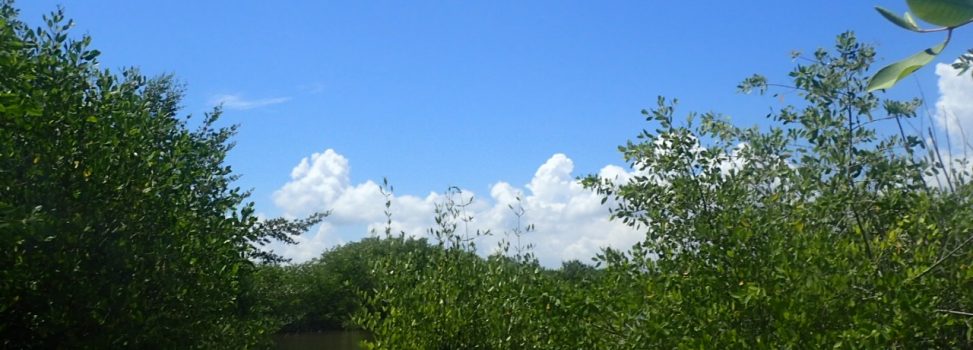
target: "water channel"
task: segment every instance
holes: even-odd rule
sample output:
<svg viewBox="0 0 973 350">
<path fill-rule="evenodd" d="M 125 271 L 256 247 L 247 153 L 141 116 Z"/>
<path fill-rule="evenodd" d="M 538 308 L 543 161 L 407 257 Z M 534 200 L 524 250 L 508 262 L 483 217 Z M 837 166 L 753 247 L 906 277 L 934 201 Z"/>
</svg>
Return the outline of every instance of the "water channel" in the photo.
<svg viewBox="0 0 973 350">
<path fill-rule="evenodd" d="M 359 342 L 367 337 L 366 333 L 358 331 L 326 331 L 324 332 L 284 334 L 275 336 L 276 345 L 278 350 L 356 350 L 360 349 Z"/>
</svg>

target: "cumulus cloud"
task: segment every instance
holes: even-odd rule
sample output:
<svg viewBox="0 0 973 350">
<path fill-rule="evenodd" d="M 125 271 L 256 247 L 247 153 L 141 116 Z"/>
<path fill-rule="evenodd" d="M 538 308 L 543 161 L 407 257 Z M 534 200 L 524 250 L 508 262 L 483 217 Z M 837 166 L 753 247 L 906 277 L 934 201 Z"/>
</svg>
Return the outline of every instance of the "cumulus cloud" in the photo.
<svg viewBox="0 0 973 350">
<path fill-rule="evenodd" d="M 939 156 L 948 171 L 924 175 L 926 182 L 933 186 L 944 188 L 949 187 L 948 182 L 958 180 L 952 177 L 957 174 L 946 175 L 954 170 L 959 171 L 967 167 L 958 162 L 972 149 L 973 141 L 973 80 L 968 73 L 960 75 L 951 65 L 941 63 L 936 65 L 935 72 L 938 77 L 938 84 L 939 96 L 935 105 L 934 122 L 937 129 L 935 140 L 927 136 L 926 143 L 928 147 L 938 146 Z"/>
<path fill-rule="evenodd" d="M 595 193 L 587 190 L 575 179 L 573 162 L 565 154 L 555 154 L 538 168 L 525 191 L 505 183 L 497 183 L 491 190 L 491 199 L 497 204 L 490 208 L 487 217 L 496 220 L 487 224 L 499 230 L 510 227 L 515 215 L 503 202 L 521 193 L 521 203 L 526 213 L 524 221 L 535 225 L 536 231 L 528 235 L 527 240 L 535 245 L 537 255 L 545 265 L 555 265 L 562 261 L 573 259 L 586 260 L 593 256 L 603 247 L 629 248 L 633 244 L 643 238 L 643 234 L 617 221 L 609 221 L 608 208 L 601 204 L 601 197 Z M 608 165 L 598 173 L 604 178 L 626 180 L 633 175 L 618 166 Z"/>
<path fill-rule="evenodd" d="M 962 147 L 963 143 L 973 143 L 973 94 L 973 79 L 969 74 L 957 75 L 957 71 L 948 64 L 936 64 L 936 73 L 938 77 L 938 86 L 940 95 L 936 103 L 936 110 L 935 117 L 936 123 L 944 132 L 948 132 L 956 147 Z"/>
<path fill-rule="evenodd" d="M 470 225 L 471 230 L 489 230 L 494 234 L 480 241 L 481 253 L 490 253 L 496 242 L 518 225 L 517 217 L 510 207 L 525 209 L 520 225 L 534 224 L 535 231 L 524 236 L 522 242 L 535 244 L 534 252 L 545 266 L 557 266 L 563 261 L 573 259 L 587 260 L 604 247 L 627 248 L 645 237 L 642 233 L 617 221 L 610 221 L 607 207 L 601 204 L 601 197 L 585 189 L 575 178 L 573 161 L 565 154 L 554 154 L 538 168 L 529 182 L 520 186 L 502 181 L 493 184 L 485 196 L 464 189 L 462 194 L 473 201 L 466 208 L 468 214 L 474 218 Z M 297 238 L 298 246 L 273 246 L 276 251 L 298 262 L 312 259 L 329 247 L 362 238 L 372 232 L 383 232 L 386 226 L 385 197 L 376 181 L 350 182 L 350 160 L 333 150 L 329 149 L 300 160 L 291 171 L 291 179 L 273 194 L 274 203 L 287 216 L 295 217 L 329 209 L 333 214 L 314 231 Z M 936 103 L 935 123 L 944 132 L 948 131 L 953 142 L 973 142 L 973 80 L 968 75 L 958 76 L 948 64 L 937 64 L 936 71 L 940 96 Z M 424 195 L 396 194 L 388 198 L 392 204 L 392 230 L 423 238 L 434 223 L 436 205 L 445 199 L 443 194 L 431 192 Z M 247 109 L 285 102 L 289 98 L 279 98 L 248 101 L 234 95 L 224 95 L 217 98 L 228 108 Z M 742 167 L 746 162 L 747 144 L 740 144 L 717 165 L 725 173 Z M 599 170 L 599 177 L 622 183 L 637 175 L 644 175 L 645 171 L 632 171 L 616 165 L 608 165 Z"/>
<path fill-rule="evenodd" d="M 627 248 L 642 238 L 643 234 L 616 221 L 609 221 L 608 208 L 601 204 L 601 197 L 586 189 L 575 179 L 573 161 L 563 154 L 555 154 L 539 166 L 530 182 L 521 187 L 500 181 L 491 186 L 488 196 L 482 197 L 469 190 L 462 190 L 463 201 L 472 201 L 465 208 L 466 214 L 474 218 L 470 224 L 469 230 L 490 230 L 493 234 L 479 243 L 482 253 L 487 254 L 496 246 L 496 242 L 517 227 L 517 217 L 510 206 L 525 209 L 520 225 L 534 224 L 535 230 L 522 238 L 522 244 L 534 243 L 534 251 L 544 265 L 557 266 L 562 261 L 572 259 L 588 260 L 603 247 Z M 278 251 L 298 262 L 312 258 L 328 247 L 341 242 L 343 236 L 353 240 L 364 236 L 370 231 L 383 232 L 386 225 L 385 198 L 375 181 L 351 184 L 349 160 L 330 149 L 301 160 L 291 171 L 291 180 L 273 194 L 274 202 L 286 215 L 297 216 L 316 211 L 332 210 L 327 226 L 300 238 L 301 246 L 279 247 Z M 445 195 L 432 192 L 423 196 L 397 194 L 390 197 L 392 204 L 392 231 L 421 237 L 434 225 L 435 207 L 445 199 Z M 601 168 L 600 176 L 626 182 L 633 174 L 620 167 L 611 165 Z"/>
<path fill-rule="evenodd" d="M 234 94 L 223 94 L 214 96 L 210 99 L 210 103 L 214 105 L 218 105 L 222 104 L 224 108 L 235 110 L 245 110 L 258 108 L 283 103 L 292 99 L 289 97 L 280 97 L 256 99 L 247 99 L 240 95 Z"/>
</svg>

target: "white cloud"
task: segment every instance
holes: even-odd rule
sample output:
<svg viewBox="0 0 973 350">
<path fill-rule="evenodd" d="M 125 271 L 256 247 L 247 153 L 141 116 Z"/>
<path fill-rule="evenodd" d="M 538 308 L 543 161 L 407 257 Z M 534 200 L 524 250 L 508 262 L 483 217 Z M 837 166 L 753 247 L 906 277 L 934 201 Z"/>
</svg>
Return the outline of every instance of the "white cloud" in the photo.
<svg viewBox="0 0 973 350">
<path fill-rule="evenodd" d="M 495 234 L 478 243 L 482 253 L 489 253 L 504 236 L 503 232 L 516 228 L 516 216 L 509 206 L 522 206 L 526 213 L 521 225 L 534 224 L 535 231 L 524 236 L 523 243 L 533 243 L 535 252 L 543 264 L 556 267 L 561 261 L 571 259 L 587 260 L 605 246 L 627 248 L 642 238 L 643 234 L 616 221 L 609 221 L 608 207 L 601 205 L 601 197 L 585 188 L 573 177 L 574 164 L 565 154 L 555 154 L 538 168 L 531 181 L 522 188 L 501 181 L 492 185 L 488 198 L 480 198 L 471 191 L 463 190 L 463 197 L 474 199 L 464 210 L 473 218 L 469 230 L 489 230 Z M 348 233 L 348 239 L 357 239 L 364 236 L 371 230 L 382 233 L 386 225 L 385 200 L 378 185 L 373 180 L 354 185 L 349 181 L 350 167 L 347 159 L 333 150 L 329 149 L 301 160 L 291 172 L 291 180 L 273 194 L 274 202 L 286 215 L 297 216 L 315 211 L 332 210 L 332 215 L 326 219 L 328 225 L 314 233 L 308 233 L 300 238 L 303 247 L 280 247 L 278 251 L 296 261 L 303 261 L 315 257 L 327 247 L 338 243 L 342 232 Z M 434 224 L 435 206 L 445 199 L 444 194 L 430 193 L 424 196 L 404 195 L 392 195 L 392 227 L 394 232 L 403 231 L 410 235 L 423 237 Z M 625 182 L 633 175 L 621 167 L 610 165 L 601 169 L 599 175 Z"/>
<path fill-rule="evenodd" d="M 292 99 L 289 97 L 280 97 L 257 99 L 248 99 L 236 94 L 223 94 L 214 96 L 210 100 L 210 104 L 217 105 L 222 104 L 224 108 L 236 110 L 246 110 L 284 103 Z"/>
<path fill-rule="evenodd" d="M 973 81 L 968 72 L 959 76 L 957 71 L 948 64 L 938 63 L 935 69 L 938 81 L 939 96 L 935 104 L 936 110 L 933 118 L 937 129 L 935 143 L 928 135 L 925 139 L 928 148 L 939 146 L 938 153 L 948 171 L 941 171 L 935 174 L 925 174 L 924 178 L 928 184 L 935 187 L 948 188 L 950 181 L 957 181 L 956 174 L 946 175 L 954 170 L 961 171 L 964 167 L 968 169 L 968 165 L 964 166 L 957 162 L 973 149 L 973 115 Z M 946 139 L 947 134 L 951 145 Z"/>
<path fill-rule="evenodd" d="M 957 75 L 957 71 L 948 64 L 936 64 L 936 73 L 939 77 L 938 86 L 940 95 L 936 103 L 936 109 L 935 118 L 937 126 L 948 133 L 953 142 L 955 147 L 962 147 L 963 143 L 973 143 L 973 105 L 973 80 L 968 73 L 961 75 Z"/>
<path fill-rule="evenodd" d="M 330 149 L 322 153 L 315 153 L 309 158 L 305 157 L 291 170 L 291 180 L 273 194 L 275 204 L 290 215 L 300 215 L 319 210 L 336 202 L 341 195 L 351 187 L 349 177 L 350 167 L 346 158 Z M 360 186 L 367 189 L 371 185 L 367 183 Z"/>
<path fill-rule="evenodd" d="M 512 227 L 516 216 L 506 205 L 498 205 L 505 199 L 523 192 L 521 204 L 526 212 L 524 222 L 535 225 L 536 231 L 527 235 L 527 241 L 536 244 L 535 251 L 544 265 L 553 266 L 565 260 L 574 259 L 586 260 L 598 253 L 601 248 L 608 246 L 627 249 L 645 235 L 617 221 L 609 221 L 608 207 L 602 205 L 600 196 L 584 188 L 573 176 L 574 164 L 568 157 L 562 154 L 555 154 L 539 168 L 524 191 L 501 182 L 493 186 L 490 197 L 498 204 L 491 208 L 488 217 L 497 221 L 487 223 L 499 230 Z M 600 170 L 600 175 L 627 179 L 633 175 L 616 166 L 610 165 Z"/>
<path fill-rule="evenodd" d="M 494 249 L 496 242 L 517 225 L 516 216 L 507 206 L 521 206 L 526 210 L 522 225 L 533 224 L 537 231 L 524 235 L 524 243 L 534 243 L 534 251 L 545 266 L 558 266 L 563 260 L 578 259 L 585 261 L 606 246 L 625 249 L 644 238 L 644 234 L 617 221 L 609 221 L 608 206 L 601 205 L 601 197 L 586 189 L 575 179 L 573 161 L 564 154 L 555 154 L 538 167 L 530 182 L 519 187 L 501 180 L 492 185 L 487 196 L 481 197 L 465 189 L 463 194 L 475 198 L 466 210 L 474 219 L 471 223 L 471 230 L 489 230 L 495 234 L 478 242 L 482 253 L 488 253 Z M 316 211 L 332 210 L 332 214 L 317 230 L 298 237 L 298 246 L 273 246 L 276 251 L 298 262 L 312 259 L 329 247 L 366 236 L 371 231 L 382 233 L 386 227 L 385 198 L 376 182 L 371 180 L 356 184 L 350 181 L 350 165 L 348 159 L 333 150 L 329 149 L 301 160 L 291 171 L 291 180 L 273 194 L 274 203 L 288 216 L 301 216 Z M 973 79 L 967 75 L 959 76 L 948 64 L 937 64 L 936 71 L 940 95 L 936 105 L 935 123 L 944 131 L 948 130 L 953 141 L 973 142 Z M 392 232 L 405 232 L 413 236 L 425 237 L 428 229 L 434 225 L 435 207 L 445 199 L 444 195 L 432 192 L 425 195 L 392 195 Z M 224 95 L 218 98 L 228 108 L 246 109 L 285 102 L 288 98 L 247 101 L 235 95 Z M 716 165 L 725 173 L 742 167 L 747 161 L 747 145 L 741 143 Z M 646 171 L 631 171 L 615 165 L 608 165 L 599 170 L 599 176 L 622 184 L 637 174 L 645 175 Z M 961 129 L 965 131 L 965 141 Z"/>
</svg>

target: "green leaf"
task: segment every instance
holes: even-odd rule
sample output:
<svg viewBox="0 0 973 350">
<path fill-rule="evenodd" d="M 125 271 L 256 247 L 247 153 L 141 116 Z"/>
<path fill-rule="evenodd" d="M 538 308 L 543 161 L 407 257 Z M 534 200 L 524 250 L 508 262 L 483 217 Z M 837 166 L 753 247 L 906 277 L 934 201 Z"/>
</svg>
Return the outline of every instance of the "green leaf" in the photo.
<svg viewBox="0 0 973 350">
<path fill-rule="evenodd" d="M 869 82 L 868 89 L 869 92 L 881 89 L 886 89 L 892 87 L 899 81 L 918 69 L 932 61 L 939 53 L 941 53 L 947 42 L 944 42 L 931 48 L 924 50 L 905 59 L 890 65 L 883 68 L 874 75 Z"/>
<path fill-rule="evenodd" d="M 881 7 L 874 7 L 881 15 L 894 24 L 905 29 L 912 31 L 919 31 L 920 28 L 918 26 L 907 11 L 903 18 Z"/>
<path fill-rule="evenodd" d="M 906 0 L 910 9 L 916 16 L 925 21 L 930 23 L 947 27 L 954 27 L 969 22 L 973 19 L 973 0 Z"/>
<path fill-rule="evenodd" d="M 92 51 L 87 51 L 82 58 L 87 61 L 93 60 L 94 59 L 100 55 L 100 51 L 98 50 L 90 50 Z"/>
<path fill-rule="evenodd" d="M 903 14 L 903 16 L 910 25 L 914 27 L 919 28 L 919 27 L 915 20 L 908 11 Z"/>
</svg>

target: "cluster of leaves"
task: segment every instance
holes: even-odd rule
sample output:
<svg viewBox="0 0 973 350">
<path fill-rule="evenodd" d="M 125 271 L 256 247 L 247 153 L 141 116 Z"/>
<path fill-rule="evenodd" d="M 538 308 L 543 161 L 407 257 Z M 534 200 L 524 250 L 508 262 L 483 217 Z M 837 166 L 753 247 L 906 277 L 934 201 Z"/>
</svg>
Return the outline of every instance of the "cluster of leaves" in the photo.
<svg viewBox="0 0 973 350">
<path fill-rule="evenodd" d="M 647 114 L 660 128 L 640 134 L 640 141 L 621 147 L 626 159 L 642 174 L 623 186 L 589 178 L 588 185 L 618 201 L 613 216 L 646 228 L 647 238 L 623 257 L 610 261 L 609 270 L 622 269 L 644 293 L 616 310 L 647 338 L 643 346 L 815 348 L 832 347 L 954 348 L 973 345 L 970 320 L 943 310 L 971 310 L 973 278 L 968 262 L 973 252 L 966 244 L 973 235 L 973 210 L 968 165 L 957 168 L 913 154 L 924 143 L 901 132 L 886 136 L 874 127 L 881 121 L 898 121 L 914 117 L 918 103 L 883 100 L 868 92 L 863 77 L 874 55 L 871 49 L 856 42 L 851 34 L 840 35 L 833 55 L 820 49 L 809 63 L 792 70 L 793 87 L 804 99 L 804 105 L 786 107 L 768 116 L 776 123 L 767 130 L 735 128 L 713 114 L 702 115 L 700 124 L 675 124 L 672 105 L 660 100 L 659 107 Z M 927 185 L 926 177 L 950 169 L 945 189 Z M 741 86 L 745 91 L 768 88 L 763 78 L 750 78 Z"/>
<path fill-rule="evenodd" d="M 429 255 L 433 248 L 423 239 L 388 240 L 377 237 L 369 237 L 359 241 L 335 247 L 326 251 L 318 258 L 301 264 L 289 265 L 270 264 L 261 266 L 259 270 L 261 294 L 272 295 L 273 307 L 269 314 L 275 316 L 280 333 L 307 332 L 346 329 L 355 329 L 356 325 L 352 321 L 352 315 L 359 311 L 363 301 L 379 284 L 372 272 L 372 263 L 387 256 L 408 254 Z"/>
<path fill-rule="evenodd" d="M 455 279 L 463 273 L 474 275 L 483 271 L 507 279 L 516 279 L 513 274 L 522 273 L 531 281 L 547 281 L 540 284 L 532 284 L 533 289 L 559 282 L 578 288 L 597 279 L 602 271 L 578 261 L 566 262 L 560 270 L 542 269 L 529 253 L 530 247 L 518 245 L 519 240 L 504 240 L 498 248 L 499 252 L 514 253 L 513 258 L 497 255 L 485 260 L 475 254 L 475 238 L 489 233 L 481 232 L 461 237 L 455 232 L 463 221 L 461 206 L 451 197 L 440 206 L 438 219 L 441 226 L 429 233 L 439 242 L 431 245 L 426 238 L 412 238 L 403 234 L 393 235 L 389 226 L 384 237 L 374 236 L 326 250 L 319 258 L 300 264 L 283 266 L 274 264 L 263 265 L 259 270 L 261 294 L 271 295 L 272 310 L 268 314 L 275 315 L 280 333 L 309 332 L 343 329 L 347 330 L 360 328 L 353 318 L 370 324 L 370 314 L 377 310 L 362 307 L 385 299 L 383 295 L 402 292 L 401 286 L 404 282 L 402 272 L 388 271 L 393 263 L 408 262 L 393 268 L 407 270 L 409 275 L 423 271 L 431 274 L 433 266 L 465 266 L 473 270 L 448 270 Z M 467 345 L 473 342 L 458 342 L 449 335 L 412 344 L 423 348 L 435 344 Z M 519 296 L 513 302 L 529 293 L 525 291 L 515 293 L 509 288 L 492 290 L 483 300 L 497 301 L 496 292 Z M 526 316 L 513 312 L 524 307 L 508 303 L 508 316 L 518 318 Z M 427 335 L 441 334 L 440 323 L 423 328 Z M 515 238 L 530 231 L 532 226 L 522 229 L 516 228 L 510 234 Z M 518 207 L 515 211 L 518 217 L 525 215 L 524 209 Z M 460 192 L 452 188 L 448 194 L 460 197 Z M 422 309 L 418 312 L 439 312 L 439 309 Z M 496 326 L 496 331 L 507 332 L 511 330 Z M 415 294 L 413 302 L 424 297 L 420 294 Z M 498 346 L 514 346 L 508 343 L 498 342 Z M 409 317 L 417 317 L 416 313 L 409 312 Z M 423 315 L 427 319 L 433 319 L 432 315 Z M 443 280 L 424 282 L 433 284 Z M 491 319 L 496 323 L 503 319 Z M 461 300 L 471 300 L 464 296 Z"/>
<path fill-rule="evenodd" d="M 792 88 L 804 101 L 770 113 L 774 125 L 764 128 L 737 128 L 717 114 L 690 115 L 684 122 L 676 121 L 673 104 L 660 97 L 657 108 L 643 113 L 658 127 L 619 148 L 638 175 L 625 184 L 589 176 L 583 183 L 612 201 L 612 217 L 645 231 L 645 239 L 626 251 L 607 249 L 596 258 L 599 270 L 568 264 L 556 275 L 539 268 L 528 252 L 501 253 L 486 259 L 476 258 L 475 236 L 457 228 L 469 221 L 452 201 L 442 207 L 432 234 L 443 248 L 426 257 L 409 254 L 384 257 L 374 265 L 381 282 L 356 321 L 374 337 L 367 345 L 373 348 L 600 348 L 623 349 L 672 348 L 960 348 L 973 346 L 973 266 L 973 194 L 969 163 L 959 160 L 949 165 L 933 148 L 923 157 L 924 139 L 902 132 L 901 123 L 916 116 L 918 101 L 883 100 L 869 91 L 866 73 L 875 56 L 873 50 L 848 33 L 839 36 L 834 51 L 821 50 L 791 72 Z M 756 75 L 739 86 L 745 91 L 768 91 L 767 79 Z"/>
<path fill-rule="evenodd" d="M 877 12 L 894 24 L 904 29 L 919 33 L 946 32 L 947 36 L 943 42 L 883 68 L 876 73 L 871 79 L 868 87 L 870 91 L 889 88 L 915 71 L 931 62 L 935 57 L 941 53 L 951 40 L 953 31 L 957 28 L 973 23 L 973 0 L 906 0 L 908 7 L 916 16 L 924 21 L 941 27 L 928 29 L 920 27 L 911 14 L 907 12 L 900 16 L 882 7 L 876 7 Z M 973 50 L 963 55 L 952 65 L 961 75 L 970 69 L 973 58 Z"/>
<path fill-rule="evenodd" d="M 518 235 L 528 233 L 530 226 L 516 229 L 498 245 L 498 253 L 485 259 L 477 255 L 476 241 L 491 232 L 471 231 L 466 227 L 472 220 L 463 209 L 470 199 L 464 200 L 461 193 L 453 188 L 436 210 L 436 227 L 429 230 L 435 249 L 419 252 L 405 250 L 403 254 L 385 256 L 374 264 L 374 273 L 379 283 L 371 295 L 367 296 L 364 309 L 355 316 L 355 321 L 372 335 L 365 348 L 450 349 L 490 348 L 561 348 L 566 344 L 581 344 L 587 334 L 564 333 L 567 328 L 554 326 L 574 322 L 570 313 L 564 311 L 558 296 L 563 278 L 542 268 L 527 248 L 512 243 Z M 385 237 L 392 245 L 409 242 L 403 235 Z M 574 277 L 583 279 L 584 269 L 576 265 Z"/>
<path fill-rule="evenodd" d="M 283 238 L 321 220 L 321 214 L 302 221 L 259 221 L 253 214 L 252 204 L 244 204 L 247 193 L 231 186 L 234 176 L 224 162 L 235 127 L 215 127 L 220 110 L 207 114 L 193 131 L 177 115 L 183 90 L 169 75 L 149 80 L 131 68 L 119 76 L 98 67 L 98 51 L 89 49 L 90 37 L 74 40 L 67 33 L 72 24 L 58 11 L 45 17 L 46 27 L 33 30 L 18 20 L 11 1 L 0 1 L 0 348 L 248 348 L 267 340 L 268 316 L 262 312 L 266 297 L 256 293 L 255 259 L 279 260 L 258 248 L 270 238 Z"/>
</svg>

